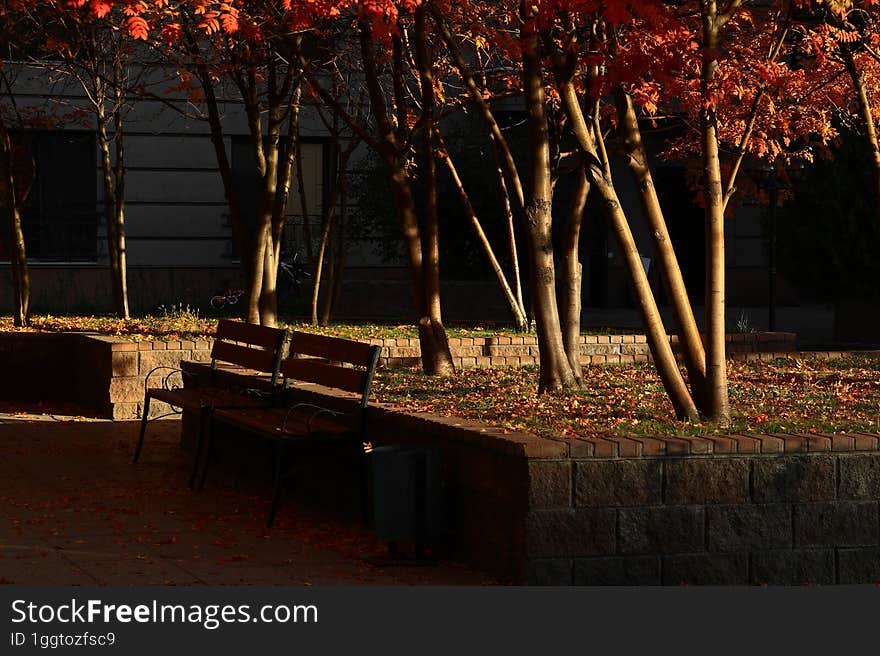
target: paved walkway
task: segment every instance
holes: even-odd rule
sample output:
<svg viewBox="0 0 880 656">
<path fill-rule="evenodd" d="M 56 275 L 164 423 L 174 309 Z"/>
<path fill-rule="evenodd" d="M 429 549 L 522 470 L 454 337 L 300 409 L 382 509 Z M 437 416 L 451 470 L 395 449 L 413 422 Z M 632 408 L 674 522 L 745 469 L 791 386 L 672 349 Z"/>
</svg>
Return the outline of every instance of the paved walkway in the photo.
<svg viewBox="0 0 880 656">
<path fill-rule="evenodd" d="M 385 554 L 383 543 L 347 513 L 321 508 L 298 499 L 285 502 L 271 531 L 264 526 L 269 496 L 267 484 L 216 468 L 204 493 L 196 494 L 187 487 L 190 458 L 178 446 L 180 423 L 174 420 L 154 422 L 139 465 L 130 463 L 138 422 L 115 422 L 44 416 L 0 414 L 0 583 L 29 584 L 137 585 L 244 584 L 324 585 L 333 584 L 491 584 L 485 576 L 452 562 L 430 567 L 373 567 L 364 559 Z"/>
</svg>

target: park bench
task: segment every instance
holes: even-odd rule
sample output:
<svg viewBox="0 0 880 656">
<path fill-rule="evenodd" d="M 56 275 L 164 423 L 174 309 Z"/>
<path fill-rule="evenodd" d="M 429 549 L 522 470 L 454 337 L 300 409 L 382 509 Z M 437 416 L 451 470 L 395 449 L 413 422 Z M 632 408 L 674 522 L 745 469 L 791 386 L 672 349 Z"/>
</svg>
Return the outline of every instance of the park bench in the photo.
<svg viewBox="0 0 880 656">
<path fill-rule="evenodd" d="M 322 448 L 331 443 L 349 446 L 359 455 L 359 470 L 363 476 L 364 443 L 367 439 L 367 403 L 381 347 L 346 339 L 295 332 L 291 336 L 288 356 L 280 363 L 283 391 L 282 403 L 273 407 L 248 408 L 215 406 L 210 410 L 206 425 L 204 462 L 198 488 L 203 490 L 211 454 L 215 424 L 224 424 L 245 433 L 274 442 L 274 472 L 272 498 L 267 523 L 271 527 L 277 510 L 283 482 L 293 470 L 284 470 L 284 459 L 289 446 Z M 333 409 L 312 403 L 296 402 L 296 391 L 304 383 L 315 384 L 334 394 L 347 393 L 356 402 L 347 404 L 348 410 Z M 365 479 L 361 478 L 362 494 Z"/>
<path fill-rule="evenodd" d="M 177 381 L 190 374 L 178 368 L 162 366 L 152 369 L 145 378 L 145 390 L 140 432 L 133 459 L 134 464 L 138 461 L 142 448 L 148 422 L 172 414 L 180 414 L 184 411 L 199 413 L 199 430 L 197 447 L 190 482 L 191 487 L 196 478 L 204 437 L 205 426 L 209 409 L 219 407 L 255 407 L 272 404 L 278 378 L 283 346 L 286 334 L 285 330 L 220 319 L 212 349 L 208 380 L 200 386 L 178 386 Z M 150 404 L 153 399 L 172 405 L 172 412 L 149 418 Z M 221 377 L 221 364 L 223 372 L 233 371 L 257 375 L 262 377 Z M 150 387 L 151 378 L 159 376 L 161 371 L 161 387 Z"/>
</svg>

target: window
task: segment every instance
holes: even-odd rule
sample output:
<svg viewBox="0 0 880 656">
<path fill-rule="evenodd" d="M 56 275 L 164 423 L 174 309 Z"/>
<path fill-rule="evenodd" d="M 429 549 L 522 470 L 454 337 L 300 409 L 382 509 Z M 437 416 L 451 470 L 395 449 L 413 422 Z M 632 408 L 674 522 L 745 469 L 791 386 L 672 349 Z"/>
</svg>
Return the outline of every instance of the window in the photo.
<svg viewBox="0 0 880 656">
<path fill-rule="evenodd" d="M 232 136 L 232 165 L 234 181 L 241 205 L 241 219 L 245 237 L 253 234 L 257 220 L 257 203 L 259 192 L 256 158 L 250 136 Z M 322 208 L 324 204 L 323 187 L 324 177 L 328 174 L 324 169 L 326 161 L 325 152 L 328 147 L 327 142 L 304 139 L 300 146 L 303 160 L 302 165 L 308 212 L 313 233 L 320 230 Z M 302 242 L 303 221 L 298 186 L 296 164 L 291 174 L 291 185 L 286 214 L 286 225 L 283 250 L 293 253 L 298 251 Z M 239 257 L 233 242 L 233 256 Z"/>
<path fill-rule="evenodd" d="M 98 222 L 97 197 L 97 169 L 95 135 L 89 132 L 57 131 L 28 131 L 18 134 L 16 139 L 21 145 L 24 156 L 32 156 L 35 164 L 36 176 L 31 190 L 22 208 L 22 226 L 28 258 L 32 261 L 65 262 L 83 261 L 92 262 L 97 261 L 97 234 Z"/>
</svg>

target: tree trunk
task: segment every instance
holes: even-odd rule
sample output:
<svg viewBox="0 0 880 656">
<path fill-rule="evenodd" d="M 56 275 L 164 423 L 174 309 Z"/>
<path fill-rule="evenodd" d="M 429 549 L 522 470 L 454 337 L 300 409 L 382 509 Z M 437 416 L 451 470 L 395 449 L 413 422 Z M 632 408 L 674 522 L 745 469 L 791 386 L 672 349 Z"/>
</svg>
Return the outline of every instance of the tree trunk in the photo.
<svg viewBox="0 0 880 656">
<path fill-rule="evenodd" d="M 264 277 L 264 268 L 266 264 L 266 251 L 271 248 L 271 231 L 269 222 L 258 218 L 258 227 L 253 237 L 249 251 L 242 256 L 249 260 L 248 270 L 250 274 L 245 283 L 245 319 L 248 323 L 261 324 L 261 294 Z"/>
<path fill-rule="evenodd" d="M 320 325 L 325 326 L 329 324 L 333 312 L 338 303 L 342 289 L 347 252 L 347 231 L 348 227 L 347 188 L 346 174 L 344 174 L 345 166 L 341 166 L 342 173 L 338 178 L 339 211 L 334 232 L 334 241 L 336 245 L 336 257 L 332 282 L 328 285 L 331 289 L 325 296 L 319 318 Z"/>
<path fill-rule="evenodd" d="M 20 209 L 14 204 L 10 203 L 7 209 L 7 214 L 10 254 L 10 264 L 13 281 L 13 322 L 16 327 L 30 326 L 29 304 L 30 300 L 30 282 L 25 245 L 21 224 Z"/>
<path fill-rule="evenodd" d="M 120 233 L 124 217 L 122 206 L 118 197 L 116 180 L 118 179 L 121 153 L 117 152 L 122 140 L 121 134 L 116 138 L 117 156 L 117 168 L 112 165 L 110 142 L 107 128 L 108 118 L 103 107 L 103 101 L 99 99 L 95 106 L 96 110 L 97 136 L 101 160 L 102 182 L 104 197 L 104 216 L 107 234 L 107 246 L 110 265 L 111 283 L 115 312 L 119 317 L 128 319 L 129 315 L 125 281 L 124 232 Z"/>
<path fill-rule="evenodd" d="M 429 297 L 425 288 L 421 237 L 409 174 L 406 168 L 405 154 L 401 152 L 385 102 L 385 93 L 381 87 L 369 24 L 363 23 L 360 27 L 360 43 L 365 79 L 368 91 L 371 111 L 380 135 L 378 150 L 388 172 L 396 212 L 403 239 L 405 254 L 410 274 L 414 305 L 416 310 L 423 370 L 427 375 L 442 375 L 455 371 L 445 331 L 441 323 L 435 323 L 430 315 L 430 308 L 439 306 L 439 296 Z"/>
<path fill-rule="evenodd" d="M 263 253 L 262 281 L 260 286 L 259 303 L 259 322 L 261 326 L 277 327 L 278 323 L 277 294 L 277 279 L 278 263 L 275 256 L 276 248 L 271 238 L 271 226 L 264 232 L 268 232 Z"/>
<path fill-rule="evenodd" d="M 550 149 L 543 83 L 541 72 L 540 43 L 534 19 L 524 2 L 521 7 L 524 24 L 521 32 L 522 54 L 522 74 L 525 103 L 528 116 L 528 137 L 531 160 L 531 188 L 525 211 L 529 255 L 531 260 L 530 278 L 540 357 L 539 393 L 571 387 L 577 384 L 564 347 L 556 297 L 552 234 L 552 204 L 553 194 L 551 176 Z"/>
<path fill-rule="evenodd" d="M 127 281 L 127 259 L 125 225 L 126 188 L 125 181 L 125 158 L 123 108 L 125 100 L 124 75 L 122 55 L 117 51 L 115 55 L 113 76 L 114 82 L 114 135 L 115 152 L 114 172 L 115 200 L 114 225 L 118 272 L 114 275 L 114 284 L 119 301 L 116 312 L 125 319 L 129 318 L 129 305 Z"/>
<path fill-rule="evenodd" d="M 864 127 L 867 144 L 870 150 L 872 166 L 874 175 L 875 216 L 880 216 L 880 145 L 867 87 L 864 77 L 855 60 L 851 47 L 846 44 L 842 44 L 840 49 L 857 98 L 861 120 Z"/>
<path fill-rule="evenodd" d="M 268 69 L 265 74 L 265 105 L 261 105 L 261 77 L 254 64 L 250 61 L 233 75 L 242 97 L 252 145 L 254 149 L 259 190 L 257 205 L 257 235 L 251 254 L 251 276 L 246 287 L 247 322 L 273 327 L 277 326 L 278 315 L 277 302 L 277 283 L 278 259 L 283 232 L 291 163 L 289 155 L 281 162 L 283 114 L 286 106 L 289 120 L 295 121 L 295 109 L 292 105 L 296 96 L 293 86 L 294 72 L 289 66 L 285 69 L 279 84 L 277 73 L 279 64 L 274 58 L 269 60 Z M 293 147 L 291 127 L 286 136 L 288 148 Z M 263 117 L 265 113 L 266 139 L 264 144 L 263 131 Z"/>
<path fill-rule="evenodd" d="M 319 325 L 319 306 L 320 292 L 324 269 L 324 261 L 329 243 L 334 221 L 334 207 L 331 203 L 325 210 L 324 222 L 320 241 L 314 266 L 312 291 L 311 300 L 311 321 L 312 325 Z"/>
<path fill-rule="evenodd" d="M 432 369 L 438 374 L 448 374 L 453 372 L 454 368 L 442 319 L 440 286 L 438 199 L 435 142 L 436 121 L 432 55 L 429 48 L 427 33 L 427 9 L 423 3 L 415 12 L 415 55 L 421 91 L 423 127 L 423 151 L 421 175 L 425 186 L 425 203 L 421 244 L 423 279 L 426 316 L 419 320 L 419 334 L 431 334 L 430 338 L 439 348 L 433 355 Z M 399 112 L 402 98 L 398 92 L 397 99 Z"/>
<path fill-rule="evenodd" d="M 525 195 L 522 182 L 519 175 L 513 155 L 494 116 L 483 94 L 470 71 L 467 63 L 448 27 L 439 12 L 436 8 L 430 8 L 435 17 L 435 21 L 441 36 L 448 49 L 456 70 L 464 81 L 472 101 L 478 113 L 486 124 L 488 131 L 498 151 L 498 161 L 506 173 L 513 188 L 513 193 L 507 196 L 514 204 L 513 209 L 514 215 L 523 215 L 525 205 Z"/>
<path fill-rule="evenodd" d="M 318 309 L 318 319 L 319 325 L 327 326 L 327 321 L 323 319 L 324 314 L 331 302 L 331 298 L 336 282 L 336 276 L 338 260 L 338 238 L 336 221 L 334 217 L 334 223 L 333 228 L 330 233 L 327 249 L 329 255 L 327 259 L 327 268 L 325 277 L 326 283 L 324 298 Z"/>
<path fill-rule="evenodd" d="M 579 260 L 579 246 L 582 218 L 590 188 L 584 167 L 582 165 L 576 173 L 576 180 L 574 194 L 569 208 L 562 245 L 562 273 L 561 298 L 562 332 L 565 351 L 573 373 L 578 383 L 582 382 L 583 376 L 580 359 L 580 335 L 582 302 L 581 298 L 582 286 L 582 266 Z"/>
<path fill-rule="evenodd" d="M 647 222 L 662 278 L 678 334 L 681 351 L 688 373 L 691 390 L 698 408 L 704 409 L 706 368 L 704 348 L 681 272 L 654 184 L 631 97 L 619 86 L 615 91 L 619 125 L 630 172 L 638 189 L 643 213 Z"/>
<path fill-rule="evenodd" d="M 336 228 L 336 208 L 341 194 L 345 193 L 345 178 L 348 162 L 354 148 L 350 147 L 340 151 L 337 142 L 338 162 L 336 176 L 328 198 L 327 205 L 324 209 L 322 223 L 322 232 L 316 256 L 314 267 L 311 300 L 311 321 L 313 325 L 325 325 L 326 321 L 321 322 L 319 315 L 319 306 L 320 290 L 322 283 L 325 258 L 332 234 L 340 232 Z M 325 305 L 328 297 L 325 293 Z"/>
<path fill-rule="evenodd" d="M 115 226 L 115 246 L 117 253 L 118 273 L 115 278 L 115 284 L 121 302 L 117 310 L 120 315 L 127 319 L 130 315 L 127 280 L 127 254 L 125 224 L 125 213 L 126 201 L 124 153 L 123 121 L 120 110 L 117 110 L 114 138 L 116 147 L 116 155 L 114 169 L 114 176 L 116 196 L 116 204 L 114 216 Z"/>
<path fill-rule="evenodd" d="M 16 327 L 30 326 L 29 306 L 30 298 L 30 282 L 25 243 L 21 223 L 20 207 L 28 192 L 19 193 L 18 177 L 15 171 L 16 167 L 14 149 L 14 145 L 7 129 L 1 106 L 0 107 L 0 178 L 0 185 L 5 188 L 5 198 L 3 204 L 6 216 L 6 229 L 13 286 L 13 322 Z M 29 191 L 35 171 L 32 164 L 30 168 L 31 181 L 25 186 Z"/>
<path fill-rule="evenodd" d="M 336 233 L 337 254 L 331 293 L 326 294 L 320 318 L 321 325 L 325 326 L 329 324 L 332 313 L 338 302 L 342 288 L 347 250 L 347 205 L 344 175 L 342 179 L 341 197 L 338 226 Z"/>
<path fill-rule="evenodd" d="M 114 302 L 114 310 L 119 316 L 119 309 L 122 302 L 116 282 L 119 270 L 118 251 L 116 247 L 116 223 L 115 219 L 116 205 L 115 187 L 113 183 L 113 171 L 109 141 L 106 124 L 107 120 L 105 112 L 102 106 L 98 105 L 96 109 L 97 137 L 101 161 L 102 184 L 104 199 L 104 216 L 107 234 L 107 245 L 111 276 L 111 284 Z"/>
<path fill-rule="evenodd" d="M 706 230 L 706 399 L 705 414 L 709 420 L 724 424 L 729 423 L 730 417 L 726 361 L 724 204 L 717 129 L 717 118 L 714 103 L 710 102 L 711 87 L 718 65 L 717 60 L 706 58 L 703 63 L 701 76 L 702 80 L 703 107 L 700 114 L 700 121 Z M 716 6 L 712 0 L 702 2 L 704 50 L 711 53 L 717 52 L 719 27 Z"/>
<path fill-rule="evenodd" d="M 417 312 L 422 364 L 424 372 L 429 375 L 447 375 L 455 371 L 445 331 L 441 323 L 435 322 L 432 316 L 432 306 L 439 306 L 439 296 L 429 297 L 426 291 L 427 287 L 424 280 L 421 243 L 414 200 L 409 178 L 402 161 L 396 159 L 390 166 L 392 191 L 402 228 L 405 249 L 412 279 L 412 291 Z"/>
<path fill-rule="evenodd" d="M 659 375 L 677 416 L 682 419 L 698 419 L 698 413 L 696 407 L 679 370 L 630 228 L 607 170 L 607 163 L 599 155 L 599 148 L 594 140 L 602 136 L 593 134 L 587 125 L 574 88 L 565 78 L 557 82 L 561 99 L 579 146 L 589 161 L 587 169 L 593 192 L 598 194 L 602 202 L 603 211 L 609 223 L 626 267 L 645 327 L 648 343 Z"/>
<path fill-rule="evenodd" d="M 498 281 L 512 314 L 515 326 L 521 331 L 527 330 L 528 321 L 522 308 L 521 303 L 513 293 L 502 268 L 475 212 L 452 159 L 447 150 L 443 158 L 462 203 L 465 213 L 470 220 L 479 241 Z M 445 148 L 441 141 L 440 148 Z"/>
<path fill-rule="evenodd" d="M 311 225 L 304 182 L 304 175 L 302 161 L 302 155 L 301 140 L 297 134 L 295 145 L 295 150 L 297 178 L 297 186 L 301 212 L 303 221 L 303 239 L 305 246 L 305 255 L 307 262 L 312 263 L 314 254 L 313 249 Z"/>
<path fill-rule="evenodd" d="M 521 277 L 515 227 L 515 222 L 508 189 L 503 170 L 501 165 L 499 152 L 495 137 L 489 134 L 490 148 L 495 166 L 495 171 L 499 186 L 499 190 L 505 214 L 509 252 L 510 256 L 517 311 L 513 315 L 522 317 L 522 323 L 517 319 L 514 326 L 521 332 L 528 332 L 530 326 L 526 313 L 522 290 Z"/>
</svg>

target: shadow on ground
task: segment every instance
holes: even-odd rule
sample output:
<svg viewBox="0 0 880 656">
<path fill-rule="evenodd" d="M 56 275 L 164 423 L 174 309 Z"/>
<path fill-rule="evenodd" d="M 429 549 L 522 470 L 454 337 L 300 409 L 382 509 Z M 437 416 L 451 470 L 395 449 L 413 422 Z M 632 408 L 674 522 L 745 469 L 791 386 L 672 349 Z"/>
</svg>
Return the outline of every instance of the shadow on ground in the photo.
<svg viewBox="0 0 880 656">
<path fill-rule="evenodd" d="M 285 501 L 271 530 L 264 525 L 270 497 L 266 482 L 230 466 L 213 469 L 208 487 L 199 495 L 186 487 L 192 458 L 179 447 L 180 421 L 154 421 L 140 462 L 133 466 L 130 461 L 138 429 L 138 422 L 115 422 L 47 415 L 0 415 L 0 503 L 4 511 L 0 527 L 0 583 L 71 585 L 175 585 L 208 584 L 220 585 L 437 584 L 447 585 L 492 583 L 485 576 L 452 562 L 429 567 L 376 568 L 365 561 L 384 552 L 385 547 L 350 511 L 310 502 L 304 490 Z"/>
</svg>

